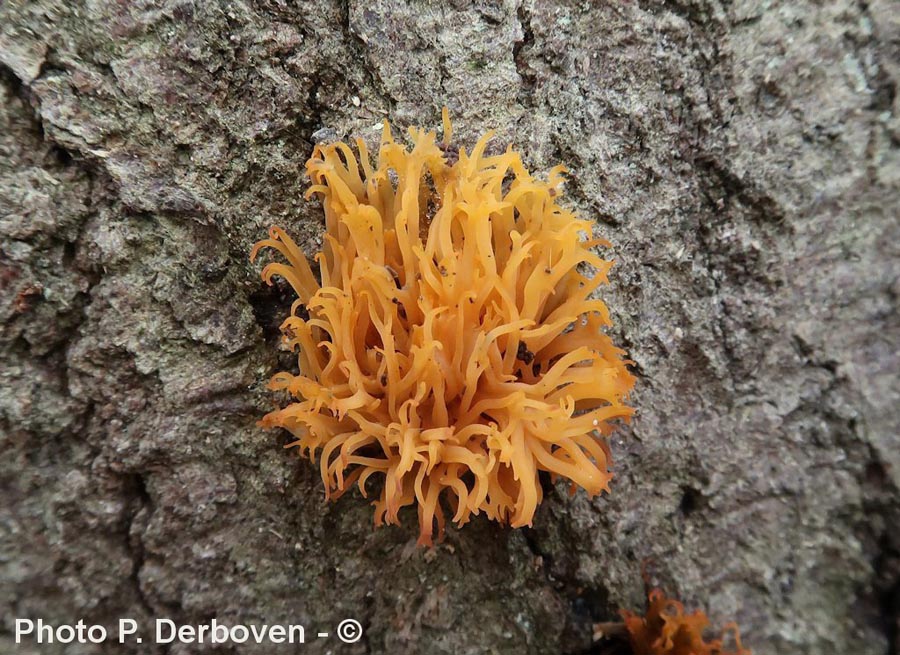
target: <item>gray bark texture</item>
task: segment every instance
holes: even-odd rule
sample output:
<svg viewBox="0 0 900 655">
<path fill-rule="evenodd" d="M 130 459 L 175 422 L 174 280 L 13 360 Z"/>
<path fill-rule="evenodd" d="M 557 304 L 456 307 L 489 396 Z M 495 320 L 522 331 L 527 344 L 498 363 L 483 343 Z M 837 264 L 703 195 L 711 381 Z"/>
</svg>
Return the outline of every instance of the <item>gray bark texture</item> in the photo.
<svg viewBox="0 0 900 655">
<path fill-rule="evenodd" d="M 900 500 L 898 263 L 900 6 L 893 0 L 596 0 L 368 1 L 14 0 L 0 3 L 0 612 L 0 651 L 12 653 L 603 653 L 591 626 L 645 605 L 643 574 L 720 625 L 735 618 L 755 655 L 897 655 L 900 600 Z M 614 337 L 634 359 L 636 419 L 611 439 L 616 476 L 610 494 L 592 499 L 551 487 L 531 529 L 511 530 L 478 517 L 432 550 L 417 548 L 414 511 L 401 526 L 373 530 L 371 506 L 355 492 L 326 505 L 317 469 L 282 446 L 286 436 L 255 425 L 276 400 L 264 385 L 291 357 L 278 350 L 278 324 L 288 311 L 291 295 L 263 284 L 247 253 L 272 223 L 284 226 L 311 255 L 321 242 L 321 207 L 305 200 L 305 162 L 316 139 L 358 137 L 376 143 L 382 120 L 437 129 L 446 103 L 463 146 L 494 128 L 496 149 L 514 143 L 535 172 L 563 162 L 571 170 L 565 200 L 615 244 L 611 284 L 602 291 L 615 319 Z M 15 645 L 14 618 L 115 625 L 117 619 L 305 624 L 309 643 L 294 647 L 107 644 L 103 646 Z M 363 622 L 365 638 L 351 646 L 314 637 L 348 616 Z"/>
</svg>

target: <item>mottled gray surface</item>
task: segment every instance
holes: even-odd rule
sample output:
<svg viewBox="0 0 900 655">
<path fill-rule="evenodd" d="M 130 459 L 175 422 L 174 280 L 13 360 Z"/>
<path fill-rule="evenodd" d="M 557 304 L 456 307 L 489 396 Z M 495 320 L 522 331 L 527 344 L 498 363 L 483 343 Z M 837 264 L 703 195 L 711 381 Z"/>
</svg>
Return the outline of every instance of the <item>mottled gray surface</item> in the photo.
<svg viewBox="0 0 900 655">
<path fill-rule="evenodd" d="M 314 640 L 296 653 L 589 653 L 592 622 L 613 618 L 616 607 L 642 607 L 642 562 L 661 585 L 722 621 L 735 617 L 756 655 L 896 654 L 900 603 L 900 443 L 898 439 L 898 241 L 900 10 L 892 0 L 493 2 L 246 2 L 16 0 L 0 3 L 0 494 L 0 651 L 18 653 L 231 652 L 197 647 L 16 647 L 10 633 L 15 617 L 111 624 L 120 616 L 168 616 L 182 622 L 301 622 L 315 630 L 350 615 L 366 624 L 366 637 L 354 647 Z M 325 506 L 316 470 L 280 448 L 283 437 L 254 427 L 272 401 L 263 383 L 279 365 L 275 329 L 289 297 L 262 286 L 247 251 L 273 221 L 289 229 L 313 253 L 322 226 L 318 210 L 303 200 L 303 165 L 316 134 L 376 138 L 380 120 L 437 127 L 442 103 L 449 105 L 463 144 L 494 128 L 499 146 L 515 142 L 536 170 L 562 162 L 572 169 L 568 200 L 616 243 L 612 287 L 606 290 L 621 341 L 635 360 L 637 420 L 613 439 L 616 476 L 611 495 L 595 499 L 550 492 L 531 530 L 511 531 L 478 519 L 433 551 L 417 550 L 414 514 L 403 528 L 371 530 L 371 508 L 354 493 Z M 268 646 L 239 653 L 293 652 Z"/>
</svg>

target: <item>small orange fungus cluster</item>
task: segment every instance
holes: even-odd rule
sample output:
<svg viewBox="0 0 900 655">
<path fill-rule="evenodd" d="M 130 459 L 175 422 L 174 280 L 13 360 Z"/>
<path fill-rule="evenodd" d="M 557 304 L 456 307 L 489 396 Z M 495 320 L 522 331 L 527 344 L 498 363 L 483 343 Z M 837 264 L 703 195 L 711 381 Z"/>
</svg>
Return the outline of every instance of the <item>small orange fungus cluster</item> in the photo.
<svg viewBox="0 0 900 655">
<path fill-rule="evenodd" d="M 400 507 L 417 504 L 423 544 L 431 544 L 435 526 L 443 532 L 445 508 L 460 525 L 481 511 L 494 520 L 516 526 L 529 525 L 543 496 L 538 472 L 564 477 L 593 495 L 609 489 L 609 453 L 605 439 L 613 420 L 633 414 L 622 402 L 634 383 L 621 352 L 602 331 L 610 322 L 606 304 L 592 296 L 612 265 L 590 249 L 606 242 L 590 239 L 592 225 L 559 206 L 562 167 L 550 171 L 547 182 L 532 178 L 513 149 L 497 155 L 485 155 L 489 133 L 468 152 L 451 144 L 451 127 L 445 111 L 443 143 L 431 132 L 411 128 L 412 148 L 396 143 L 386 122 L 375 164 L 362 141 L 357 139 L 358 157 L 346 143 L 317 145 L 306 167 L 313 184 L 307 194 L 321 197 L 326 225 L 323 251 L 317 254 L 318 278 L 297 245 L 278 227 L 253 248 L 252 259 L 264 247 L 278 251 L 286 261 L 268 264 L 261 275 L 270 285 L 275 275 L 289 281 L 298 297 L 282 327 L 285 344 L 299 352 L 299 375 L 283 372 L 272 377 L 270 389 L 288 391 L 295 401 L 263 418 L 263 426 L 287 428 L 297 439 L 291 444 L 318 463 L 328 497 L 335 497 L 355 483 L 364 495 L 374 475 L 383 477 L 376 506 L 376 524 L 397 522 Z"/>
<path fill-rule="evenodd" d="M 708 617 L 700 610 L 688 615 L 680 602 L 667 598 L 662 591 L 657 589 L 650 593 L 648 611 L 644 617 L 627 611 L 621 612 L 634 655 L 751 655 L 750 651 L 742 647 L 739 633 L 736 625 L 732 623 L 726 626 L 720 639 L 707 640 L 703 636 L 709 625 Z M 722 645 L 727 641 L 733 642 L 733 648 Z"/>
</svg>

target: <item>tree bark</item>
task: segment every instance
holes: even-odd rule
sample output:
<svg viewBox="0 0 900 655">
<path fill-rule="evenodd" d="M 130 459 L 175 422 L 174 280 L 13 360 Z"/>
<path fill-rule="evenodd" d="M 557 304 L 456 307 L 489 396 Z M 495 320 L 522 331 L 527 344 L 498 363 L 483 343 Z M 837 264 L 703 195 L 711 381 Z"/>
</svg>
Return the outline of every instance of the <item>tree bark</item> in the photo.
<svg viewBox="0 0 900 655">
<path fill-rule="evenodd" d="M 545 0 L 315 2 L 160 0 L 141 2 L 40 0 L 0 4 L 0 490 L 0 650 L 16 653 L 597 653 L 593 625 L 644 605 L 642 566 L 653 584 L 708 612 L 716 626 L 735 618 L 756 655 L 897 654 L 900 593 L 898 230 L 900 22 L 891 0 L 553 2 Z M 463 146 L 493 128 L 496 149 L 515 144 L 535 172 L 562 162 L 571 170 L 563 201 L 597 222 L 617 261 L 603 294 L 613 312 L 614 336 L 634 361 L 636 419 L 612 438 L 615 474 L 611 494 L 595 499 L 551 487 L 531 529 L 510 530 L 479 517 L 432 550 L 416 548 L 415 513 L 400 526 L 372 530 L 372 507 L 355 492 L 327 505 L 316 468 L 282 448 L 285 435 L 258 429 L 256 422 L 275 402 L 264 383 L 285 364 L 276 333 L 291 297 L 263 284 L 247 252 L 272 223 L 285 227 L 312 256 L 321 243 L 322 210 L 304 199 L 304 164 L 316 139 L 361 137 L 374 144 L 387 117 L 398 133 L 411 124 L 439 128 L 441 105 L 448 105 Z M 80 647 L 13 642 L 15 618 L 114 626 L 125 616 L 149 627 L 158 616 L 182 623 L 304 624 L 308 643 L 297 647 L 162 645 L 110 642 Z M 365 636 L 349 647 L 333 638 L 338 621 L 359 619 Z"/>
</svg>

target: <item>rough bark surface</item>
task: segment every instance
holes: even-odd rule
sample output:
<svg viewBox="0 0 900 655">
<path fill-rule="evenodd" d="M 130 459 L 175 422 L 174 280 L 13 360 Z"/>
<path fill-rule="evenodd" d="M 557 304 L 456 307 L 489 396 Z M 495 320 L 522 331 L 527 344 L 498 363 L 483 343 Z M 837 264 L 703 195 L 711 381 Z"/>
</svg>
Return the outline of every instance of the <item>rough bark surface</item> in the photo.
<svg viewBox="0 0 900 655">
<path fill-rule="evenodd" d="M 897 654 L 900 592 L 898 228 L 900 17 L 895 1 L 715 0 L 368 2 L 15 0 L 0 4 L 0 493 L 0 651 L 16 653 L 274 653 L 274 646 L 16 646 L 10 633 L 15 617 L 100 623 L 165 616 L 180 622 L 298 623 L 328 629 L 345 616 L 363 621 L 366 637 L 354 646 L 312 638 L 297 653 L 593 653 L 591 624 L 643 605 L 642 565 L 667 591 L 708 610 L 716 624 L 734 617 L 755 654 Z M 441 104 L 448 104 L 463 144 L 494 128 L 498 147 L 514 142 L 536 171 L 564 162 L 572 171 L 567 202 L 595 220 L 616 246 L 612 285 L 604 292 L 639 379 L 633 399 L 640 415 L 613 439 L 616 476 L 611 495 L 593 499 L 552 489 L 531 529 L 511 530 L 477 519 L 433 550 L 417 550 L 414 514 L 401 526 L 372 531 L 370 506 L 355 493 L 324 505 L 318 473 L 254 423 L 274 402 L 263 385 L 279 364 L 277 325 L 290 304 L 287 295 L 263 285 L 247 251 L 272 222 L 284 226 L 314 253 L 322 227 L 319 208 L 304 201 L 303 165 L 315 139 L 352 136 L 376 140 L 381 121 L 438 127 Z"/>
</svg>

